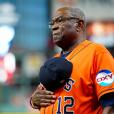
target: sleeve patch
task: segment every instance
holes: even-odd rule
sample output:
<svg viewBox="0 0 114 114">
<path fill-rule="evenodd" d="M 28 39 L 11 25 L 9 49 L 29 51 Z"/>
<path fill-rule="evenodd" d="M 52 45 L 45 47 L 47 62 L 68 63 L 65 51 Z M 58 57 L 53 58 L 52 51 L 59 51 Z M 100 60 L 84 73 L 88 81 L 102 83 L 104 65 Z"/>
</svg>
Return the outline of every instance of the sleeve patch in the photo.
<svg viewBox="0 0 114 114">
<path fill-rule="evenodd" d="M 99 71 L 96 77 L 96 81 L 98 85 L 99 84 L 101 86 L 107 86 L 111 85 L 114 81 L 114 76 L 111 71 L 104 69 L 106 70 L 103 70 Z"/>
</svg>

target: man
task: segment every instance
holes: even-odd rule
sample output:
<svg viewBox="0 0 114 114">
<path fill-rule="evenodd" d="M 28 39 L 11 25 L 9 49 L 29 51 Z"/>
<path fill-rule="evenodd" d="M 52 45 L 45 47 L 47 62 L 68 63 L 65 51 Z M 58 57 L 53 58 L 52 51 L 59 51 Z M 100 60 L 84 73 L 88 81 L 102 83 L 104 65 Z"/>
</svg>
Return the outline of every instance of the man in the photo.
<svg viewBox="0 0 114 114">
<path fill-rule="evenodd" d="M 76 8 L 67 7 L 63 7 L 58 9 L 52 19 L 51 26 L 53 37 L 53 42 L 58 46 L 62 48 L 62 52 L 56 55 L 56 57 L 63 57 L 70 61 L 73 65 L 73 69 L 71 75 L 68 82 L 62 87 L 56 91 L 54 92 L 49 91 L 45 89 L 45 88 L 42 84 L 38 85 L 38 87 L 31 97 L 31 104 L 33 108 L 39 108 L 41 113 L 42 114 L 113 114 L 114 112 L 114 106 L 113 108 L 114 102 L 114 62 L 113 58 L 106 48 L 98 44 L 85 40 L 86 28 L 85 16 L 84 15 L 82 11 Z"/>
</svg>

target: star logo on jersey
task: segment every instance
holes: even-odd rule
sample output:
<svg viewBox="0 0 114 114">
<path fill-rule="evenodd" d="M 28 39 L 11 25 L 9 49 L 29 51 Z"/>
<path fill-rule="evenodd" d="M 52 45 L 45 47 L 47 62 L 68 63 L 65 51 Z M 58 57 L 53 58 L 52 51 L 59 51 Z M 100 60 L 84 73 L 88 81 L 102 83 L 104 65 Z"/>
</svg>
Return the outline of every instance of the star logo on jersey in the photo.
<svg viewBox="0 0 114 114">
<path fill-rule="evenodd" d="M 99 71 L 96 77 L 96 81 L 99 85 L 103 86 L 107 86 L 111 85 L 114 81 L 114 76 L 111 71 L 107 70 L 103 70 Z"/>
</svg>

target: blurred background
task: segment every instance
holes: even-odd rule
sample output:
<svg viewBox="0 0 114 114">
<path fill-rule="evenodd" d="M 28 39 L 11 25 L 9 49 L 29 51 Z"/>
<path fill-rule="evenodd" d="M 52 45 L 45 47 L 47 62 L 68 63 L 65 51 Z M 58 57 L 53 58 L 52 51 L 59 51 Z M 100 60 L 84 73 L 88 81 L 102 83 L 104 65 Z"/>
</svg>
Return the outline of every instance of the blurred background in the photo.
<svg viewBox="0 0 114 114">
<path fill-rule="evenodd" d="M 54 55 L 60 49 L 54 46 L 52 42 L 52 38 L 50 29 L 48 28 L 48 24 L 50 20 L 52 15 L 56 9 L 62 6 L 71 6 L 80 8 L 85 13 L 87 22 L 87 39 L 99 43 L 103 44 L 111 53 L 114 57 L 114 0 L 0 0 L 0 114 L 4 112 L 33 112 L 38 110 L 33 110 L 30 106 L 29 101 L 31 94 L 39 83 L 38 75 L 39 69 L 46 59 Z"/>
</svg>

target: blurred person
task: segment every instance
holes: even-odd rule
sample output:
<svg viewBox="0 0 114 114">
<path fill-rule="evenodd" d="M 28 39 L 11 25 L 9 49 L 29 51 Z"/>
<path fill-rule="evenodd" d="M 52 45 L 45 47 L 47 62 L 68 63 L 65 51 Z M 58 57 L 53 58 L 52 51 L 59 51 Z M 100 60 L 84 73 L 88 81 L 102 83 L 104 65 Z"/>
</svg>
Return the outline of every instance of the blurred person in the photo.
<svg viewBox="0 0 114 114">
<path fill-rule="evenodd" d="M 35 109 L 40 109 L 40 114 L 113 114 L 114 112 L 114 80 L 113 82 L 114 76 L 114 62 L 113 58 L 106 48 L 103 46 L 99 44 L 86 40 L 86 25 L 85 16 L 83 12 L 79 9 L 77 8 L 66 7 L 62 7 L 57 10 L 52 18 L 51 25 L 52 32 L 53 36 L 53 42 L 62 49 L 62 51 L 56 55 L 55 56 L 55 57 L 64 58 L 71 62 L 73 65 L 72 71 L 71 75 L 69 79 L 62 87 L 58 89 L 58 88 L 53 91 L 49 91 L 49 89 L 47 89 L 46 85 L 42 83 L 38 85 L 38 86 L 32 95 L 30 100 L 31 106 Z M 47 81 L 46 73 L 44 73 L 44 82 Z M 49 78 L 53 77 L 50 72 Z M 53 87 L 54 85 L 55 84 L 50 85 Z M 57 73 L 55 70 L 54 74 Z M 64 66 L 63 69 L 65 68 Z"/>
</svg>

